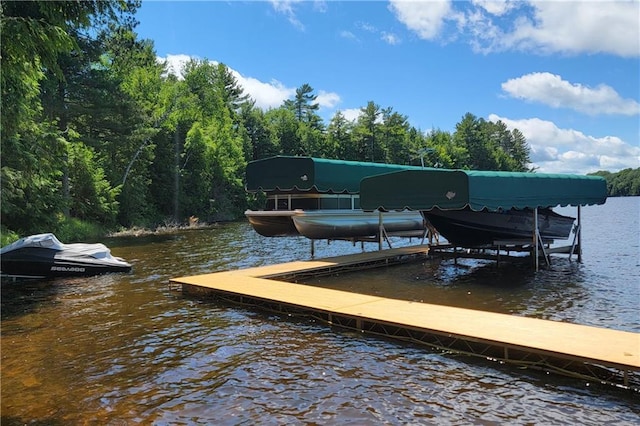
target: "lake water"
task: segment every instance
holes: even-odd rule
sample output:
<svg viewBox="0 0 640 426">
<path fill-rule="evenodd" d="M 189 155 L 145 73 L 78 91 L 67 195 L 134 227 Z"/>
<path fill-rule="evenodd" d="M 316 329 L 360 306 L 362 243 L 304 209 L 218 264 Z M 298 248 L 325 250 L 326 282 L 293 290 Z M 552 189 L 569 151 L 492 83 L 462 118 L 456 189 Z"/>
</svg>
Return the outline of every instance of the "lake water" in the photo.
<svg viewBox="0 0 640 426">
<path fill-rule="evenodd" d="M 105 241 L 115 255 L 124 257 L 134 265 L 133 273 L 82 278 L 2 284 L 1 387 L 1 424 L 105 425 L 248 424 L 483 424 L 639 424 L 640 396 L 633 392 L 462 356 L 441 354 L 425 348 L 337 329 L 305 319 L 292 319 L 250 309 L 186 297 L 168 287 L 169 278 L 311 258 L 309 241 L 302 238 L 267 238 L 257 235 L 245 221 L 162 236 L 112 239 Z M 551 267 L 535 273 L 525 266 L 469 260 L 436 259 L 355 274 L 312 280 L 311 284 L 392 297 L 611 328 L 640 333 L 640 197 L 609 198 L 605 205 L 582 208 L 583 264 L 555 256 Z M 360 246 L 345 242 L 316 242 L 316 258 L 362 251 Z M 575 216 L 575 207 L 557 210 Z M 377 250 L 377 244 L 366 244 L 365 250 Z"/>
</svg>

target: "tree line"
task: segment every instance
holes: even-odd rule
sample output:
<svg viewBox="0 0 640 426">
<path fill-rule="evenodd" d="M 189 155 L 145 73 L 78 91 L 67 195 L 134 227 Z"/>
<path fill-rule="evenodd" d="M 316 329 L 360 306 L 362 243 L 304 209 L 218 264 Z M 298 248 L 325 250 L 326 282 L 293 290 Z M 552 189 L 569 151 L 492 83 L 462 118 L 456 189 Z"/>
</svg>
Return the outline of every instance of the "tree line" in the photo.
<svg viewBox="0 0 640 426">
<path fill-rule="evenodd" d="M 1 197 L 2 234 L 23 234 L 85 228 L 102 232 L 123 227 L 150 227 L 167 223 L 182 223 L 192 215 L 206 222 L 239 219 L 246 208 L 257 208 L 256 199 L 244 191 L 244 173 L 247 162 L 276 155 L 301 155 L 348 160 L 482 170 L 530 171 L 530 148 L 520 130 L 509 130 L 503 122 L 489 122 L 470 113 L 464 114 L 453 132 L 435 129 L 425 132 L 411 125 L 407 116 L 371 101 L 361 107 L 359 116 L 353 122 L 338 111 L 327 124 L 320 118 L 316 92 L 308 83 L 301 84 L 293 96 L 277 108 L 259 109 L 226 65 L 198 59 L 187 63 L 180 77 L 168 73 L 164 64 L 158 62 L 152 40 L 140 40 L 135 32 L 138 0 L 111 2 L 95 0 L 79 2 L 39 1 L 1 3 L 2 71 Z"/>
<path fill-rule="evenodd" d="M 615 173 L 612 173 L 608 171 L 600 171 L 589 174 L 604 177 L 607 183 L 608 196 L 640 196 L 640 167 L 635 169 L 627 168 Z"/>
</svg>

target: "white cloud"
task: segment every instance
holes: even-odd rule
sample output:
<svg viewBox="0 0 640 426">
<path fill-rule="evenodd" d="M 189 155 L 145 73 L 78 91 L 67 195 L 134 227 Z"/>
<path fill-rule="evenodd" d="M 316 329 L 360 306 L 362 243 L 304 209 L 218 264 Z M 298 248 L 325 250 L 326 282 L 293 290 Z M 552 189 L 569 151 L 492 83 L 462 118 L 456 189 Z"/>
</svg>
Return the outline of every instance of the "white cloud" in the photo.
<svg viewBox="0 0 640 426">
<path fill-rule="evenodd" d="M 635 115 L 640 114 L 640 104 L 632 99 L 624 99 L 610 86 L 602 84 L 594 88 L 568 82 L 559 76 L 546 72 L 541 73 L 533 73 L 509 80 L 502 84 L 502 89 L 510 96 L 527 101 L 539 102 L 555 108 L 568 108 L 592 115 L 603 114 Z"/>
<path fill-rule="evenodd" d="M 326 108 L 331 109 L 335 107 L 342 100 L 338 94 L 331 92 L 327 92 L 323 90 L 319 90 L 316 101 L 319 104 L 320 108 Z"/>
<path fill-rule="evenodd" d="M 613 172 L 626 168 L 640 168 L 640 147 L 631 145 L 614 136 L 594 137 L 573 129 L 561 129 L 552 122 L 534 118 L 530 119 L 514 120 L 491 114 L 488 119 L 493 122 L 500 120 L 510 129 L 517 128 L 522 132 L 531 148 L 531 159 L 533 164 L 540 172 L 553 173 L 567 173 L 584 174 L 602 170 L 607 170 Z"/>
<path fill-rule="evenodd" d="M 505 0 L 472 0 L 473 4 L 480 7 L 490 14 L 497 16 L 501 16 L 513 9 L 517 7 L 513 1 Z"/>
<path fill-rule="evenodd" d="M 277 80 L 273 80 L 267 83 L 252 77 L 244 77 L 239 72 L 231 70 L 238 82 L 251 97 L 256 102 L 256 106 L 262 109 L 276 108 L 282 105 L 285 100 L 290 98 L 295 95 L 295 88 L 289 88 Z"/>
<path fill-rule="evenodd" d="M 303 0 L 269 0 L 274 10 L 279 13 L 285 15 L 290 23 L 299 30 L 304 31 L 306 26 L 298 19 L 295 8 L 298 4 L 303 3 Z M 328 7 L 326 0 L 313 0 L 313 10 L 316 12 L 323 13 L 327 11 Z"/>
<path fill-rule="evenodd" d="M 580 53 L 608 53 L 624 57 L 636 57 L 640 55 L 640 3 L 636 1 L 603 2 L 599 1 L 563 2 L 538 1 L 530 3 L 534 9 L 534 17 L 519 20 L 516 28 L 511 34 L 507 34 L 503 41 L 505 47 L 541 49 L 545 53 L 553 52 Z"/>
<path fill-rule="evenodd" d="M 297 18 L 294 8 L 294 5 L 301 2 L 303 0 L 269 0 L 272 6 L 275 11 L 282 14 L 286 16 L 288 20 L 293 26 L 302 31 L 304 31 L 305 28 L 301 21 Z"/>
<path fill-rule="evenodd" d="M 345 118 L 349 121 L 355 122 L 361 114 L 361 112 L 360 108 L 354 108 L 350 109 L 347 109 L 341 110 L 341 112 Z"/>
<path fill-rule="evenodd" d="M 173 74 L 182 80 L 182 72 L 185 66 L 189 61 L 193 59 L 197 59 L 196 57 L 192 57 L 188 55 L 181 54 L 175 55 L 168 54 L 166 58 L 157 57 L 158 62 L 166 65 L 167 74 Z"/>
<path fill-rule="evenodd" d="M 442 37 L 448 23 L 455 23 L 457 35 L 468 37 L 468 42 L 477 50 L 485 53 L 508 50 L 523 50 L 536 53 L 547 54 L 559 52 L 568 54 L 591 53 L 604 53 L 625 57 L 640 57 L 640 1 L 496 1 L 476 0 L 471 2 L 429 1 L 425 2 L 397 0 L 391 0 L 389 8 L 400 22 L 423 39 L 432 40 Z M 505 22 L 513 26 L 507 29 Z"/>
<path fill-rule="evenodd" d="M 395 33 L 378 29 L 377 27 L 367 22 L 361 21 L 357 21 L 354 25 L 359 36 L 351 31 L 345 30 L 340 33 L 341 37 L 361 43 L 362 39 L 366 39 L 366 34 L 361 33 L 367 33 L 379 36 L 379 39 L 390 45 L 398 45 L 402 41 L 399 35 Z"/>
<path fill-rule="evenodd" d="M 389 8 L 394 14 L 400 22 L 404 23 L 408 28 L 418 34 L 420 38 L 428 40 L 436 38 L 439 34 L 445 20 L 452 11 L 450 0 L 432 1 L 426 2 L 399 0 L 391 0 Z"/>
<path fill-rule="evenodd" d="M 357 21 L 355 25 L 358 29 L 371 33 L 374 33 L 378 31 L 376 27 L 371 24 L 367 22 L 359 21 Z"/>
<path fill-rule="evenodd" d="M 328 7 L 327 2 L 324 0 L 314 0 L 314 2 L 313 7 L 315 11 L 323 13 L 327 11 Z"/>
<path fill-rule="evenodd" d="M 340 37 L 344 38 L 345 39 L 350 40 L 355 42 L 359 42 L 360 41 L 356 35 L 350 31 L 346 30 L 344 30 L 340 32 Z"/>
<path fill-rule="evenodd" d="M 381 39 L 387 43 L 387 44 L 394 45 L 400 44 L 401 40 L 396 34 L 390 33 L 383 31 L 381 34 Z"/>
</svg>

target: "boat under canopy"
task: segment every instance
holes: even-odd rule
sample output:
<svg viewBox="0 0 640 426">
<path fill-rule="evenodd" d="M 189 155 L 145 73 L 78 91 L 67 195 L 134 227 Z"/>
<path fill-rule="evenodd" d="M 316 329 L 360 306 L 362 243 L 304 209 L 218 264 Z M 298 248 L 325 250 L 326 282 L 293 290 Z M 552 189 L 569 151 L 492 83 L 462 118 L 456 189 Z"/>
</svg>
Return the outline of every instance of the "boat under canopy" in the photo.
<svg viewBox="0 0 640 426">
<path fill-rule="evenodd" d="M 475 247 L 495 245 L 499 241 L 531 241 L 535 227 L 534 211 L 530 209 L 512 209 L 504 211 L 474 211 L 469 209 L 455 210 L 442 210 L 435 208 L 428 211 L 421 211 L 425 218 L 435 227 L 437 231 L 451 243 L 460 247 Z M 537 216 L 538 230 L 543 243 L 549 243 L 556 239 L 565 240 L 569 237 L 573 228 L 575 218 L 558 214 L 548 208 L 538 209 Z"/>
<path fill-rule="evenodd" d="M 369 212 L 349 210 L 316 210 L 307 211 L 297 210 L 292 216 L 293 223 L 299 234 L 311 239 L 328 239 L 370 237 L 378 236 L 381 223 L 388 234 L 401 233 L 407 233 L 407 236 L 419 237 L 424 234 L 424 220 L 420 213 L 416 211 Z"/>
<path fill-rule="evenodd" d="M 256 232 L 264 236 L 285 236 L 302 235 L 311 239 L 328 239 L 369 237 L 380 231 L 379 215 L 361 211 L 359 200 L 360 182 L 364 177 L 402 170 L 419 170 L 421 167 L 376 163 L 372 163 L 303 157 L 278 156 L 250 162 L 246 170 L 246 192 L 265 192 L 267 196 L 266 204 L 264 210 L 246 210 L 245 215 Z M 390 232 L 403 232 L 422 231 L 424 227 L 422 218 L 414 212 L 409 211 L 401 213 L 385 214 L 381 217 L 386 230 Z"/>
<path fill-rule="evenodd" d="M 536 228 L 541 240 L 567 239 L 571 231 L 574 218 L 559 215 L 550 209 L 556 206 L 581 206 L 605 203 L 607 195 L 606 181 L 601 177 L 574 175 L 452 170 L 431 170 L 402 171 L 364 178 L 361 183 L 361 207 L 365 210 L 420 210 L 438 231 L 453 244 L 463 247 L 473 247 L 490 244 L 501 239 L 521 239 L 533 236 Z"/>
</svg>

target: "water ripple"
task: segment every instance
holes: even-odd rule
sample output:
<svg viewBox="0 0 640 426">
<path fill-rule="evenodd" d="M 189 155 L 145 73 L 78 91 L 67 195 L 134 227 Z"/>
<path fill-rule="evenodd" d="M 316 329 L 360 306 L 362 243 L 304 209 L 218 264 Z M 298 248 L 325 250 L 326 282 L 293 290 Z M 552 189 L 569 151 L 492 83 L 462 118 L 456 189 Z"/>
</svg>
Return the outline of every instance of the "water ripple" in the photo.
<svg viewBox="0 0 640 426">
<path fill-rule="evenodd" d="M 435 352 L 428 349 L 331 328 L 306 319 L 295 319 L 222 304 L 185 298 L 167 287 L 172 277 L 310 258 L 310 244 L 305 239 L 266 239 L 254 233 L 246 223 L 232 223 L 201 231 L 188 231 L 169 236 L 109 241 L 114 254 L 133 261 L 133 273 L 87 278 L 2 285 L 1 383 L 2 387 L 2 424 L 39 423 L 43 424 L 168 425 L 217 424 L 221 425 L 342 424 L 637 424 L 640 410 L 636 395 L 478 359 Z M 584 211 L 584 263 L 557 258 L 538 274 L 521 265 L 501 265 L 480 261 L 431 260 L 368 272 L 310 280 L 309 284 L 399 298 L 639 332 L 638 199 L 613 201 Z M 345 242 L 316 243 L 317 257 L 360 252 L 362 247 Z M 630 218 L 619 220 L 625 202 L 632 204 Z M 616 228 L 605 228 L 612 217 Z M 378 249 L 373 243 L 364 249 Z"/>
</svg>

